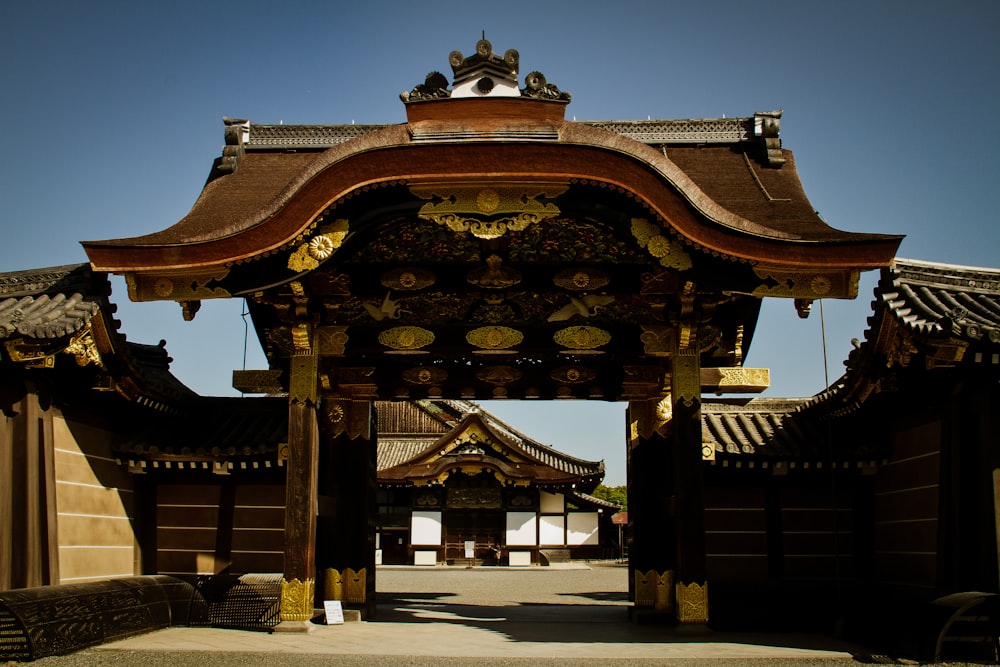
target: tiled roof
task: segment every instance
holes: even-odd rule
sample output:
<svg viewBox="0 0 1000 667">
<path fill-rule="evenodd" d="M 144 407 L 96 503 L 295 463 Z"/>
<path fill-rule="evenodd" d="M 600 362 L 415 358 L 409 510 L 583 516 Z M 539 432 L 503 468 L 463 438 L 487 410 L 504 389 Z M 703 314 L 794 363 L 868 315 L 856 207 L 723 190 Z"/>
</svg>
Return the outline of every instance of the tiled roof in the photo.
<svg viewBox="0 0 1000 667">
<path fill-rule="evenodd" d="M 897 258 L 891 266 L 883 269 L 874 293 L 873 310 L 863 341 L 857 341 L 846 362 L 847 371 L 827 389 L 809 400 L 803 411 L 835 416 L 855 411 L 862 406 L 874 389 L 887 379 L 889 389 L 895 381 L 886 377 L 887 373 L 911 366 L 909 357 L 918 353 L 926 357 L 917 365 L 925 371 L 937 365 L 947 368 L 962 365 L 983 364 L 998 369 L 997 359 L 1000 354 L 1000 269 L 960 266 Z M 907 341 L 901 341 L 901 331 L 906 333 Z"/>
<path fill-rule="evenodd" d="M 597 127 L 649 145 L 717 144 L 731 144 L 753 141 L 755 119 L 747 118 L 628 120 L 611 120 L 579 121 L 580 123 Z M 385 124 L 371 124 L 359 125 L 353 123 L 333 125 L 249 124 L 245 147 L 254 150 L 285 149 L 323 149 L 335 146 L 362 135 L 389 126 Z"/>
<path fill-rule="evenodd" d="M 429 449 L 438 440 L 438 436 L 430 439 L 414 437 L 408 438 L 384 438 L 379 436 L 377 450 L 377 471 L 385 470 L 406 462 L 418 456 Z"/>
<path fill-rule="evenodd" d="M 703 442 L 713 447 L 716 454 L 716 462 L 728 467 L 729 461 L 759 463 L 764 467 L 821 467 L 829 465 L 835 468 L 869 467 L 877 464 L 882 457 L 878 436 L 870 434 L 858 434 L 847 442 L 836 433 L 826 413 L 804 409 L 813 404 L 814 399 L 778 399 L 756 398 L 749 401 L 735 400 L 708 401 L 702 404 Z"/>
<path fill-rule="evenodd" d="M 568 500 L 578 506 L 599 509 L 606 509 L 614 511 L 618 511 L 622 509 L 620 505 L 579 491 L 574 491 L 568 495 Z"/>
<path fill-rule="evenodd" d="M 286 398 L 202 398 L 186 406 L 179 414 L 150 421 L 147 428 L 119 444 L 118 449 L 122 456 L 157 457 L 176 457 L 184 459 L 207 458 L 276 457 L 278 446 L 287 440 L 288 403 Z"/>
<path fill-rule="evenodd" d="M 551 126 L 553 145 L 599 148 L 638 155 L 672 176 L 673 183 L 704 215 L 723 224 L 765 237 L 803 241 L 888 243 L 894 249 L 900 239 L 883 235 L 847 233 L 830 227 L 816 214 L 803 189 L 790 151 L 781 149 L 776 130 L 762 131 L 758 126 L 764 116 L 776 124 L 776 112 L 741 118 L 622 121 L 560 121 Z M 238 149 L 238 165 L 228 173 L 216 172 L 188 214 L 171 227 L 142 237 L 83 242 L 88 253 L 117 253 L 110 248 L 150 248 L 164 245 L 205 243 L 231 237 L 257 227 L 278 212 L 318 174 L 341 161 L 384 149 L 415 145 L 411 125 L 257 125 L 247 122 L 239 145 L 226 147 Z"/>
<path fill-rule="evenodd" d="M 815 423 L 796 414 L 796 410 L 806 403 L 806 399 L 754 399 L 748 402 L 706 402 L 702 404 L 702 427 L 703 443 L 712 446 L 717 454 L 774 457 L 793 457 L 812 452 L 815 442 L 824 440 Z"/>
<path fill-rule="evenodd" d="M 970 341 L 988 340 L 993 343 L 1000 343 L 1000 270 L 939 264 L 897 258 L 889 269 L 884 271 L 876 292 L 876 298 L 885 304 L 893 316 L 907 329 L 926 335 L 957 337 Z"/>
<path fill-rule="evenodd" d="M 435 424 L 449 424 L 448 432 L 470 416 L 477 415 L 496 437 L 505 444 L 541 465 L 563 474 L 578 477 L 586 483 L 599 483 L 604 474 L 604 461 L 594 462 L 577 458 L 540 443 L 523 434 L 471 401 L 459 400 L 422 400 L 409 403 L 407 408 L 393 407 L 392 411 L 409 410 L 420 410 L 433 417 Z M 444 434 L 438 434 L 431 438 L 421 438 L 415 433 L 405 437 L 400 432 L 385 438 L 380 437 L 378 450 L 378 469 L 382 471 L 405 464 L 431 452 Z M 392 404 L 378 403 L 383 406 Z"/>
<path fill-rule="evenodd" d="M 16 334 L 36 339 L 51 339 L 73 334 L 83 328 L 100 309 L 100 304 L 107 291 L 101 292 L 96 286 L 88 265 L 82 264 L 0 274 L 0 338 L 8 338 Z"/>
</svg>

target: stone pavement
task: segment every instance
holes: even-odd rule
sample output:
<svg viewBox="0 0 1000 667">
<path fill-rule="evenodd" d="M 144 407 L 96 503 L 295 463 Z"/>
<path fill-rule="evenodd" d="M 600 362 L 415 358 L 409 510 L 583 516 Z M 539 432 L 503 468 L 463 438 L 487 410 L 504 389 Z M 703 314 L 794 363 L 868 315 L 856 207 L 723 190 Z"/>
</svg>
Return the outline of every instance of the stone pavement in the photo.
<svg viewBox="0 0 1000 667">
<path fill-rule="evenodd" d="M 172 628 L 89 649 L 75 656 L 84 662 L 73 663 L 70 656 L 43 660 L 54 665 L 197 664 L 319 664 L 335 657 L 337 664 L 395 664 L 418 665 L 447 664 L 671 664 L 679 660 L 686 665 L 841 665 L 852 662 L 853 647 L 826 637 L 791 635 L 737 635 L 651 625 L 635 625 L 627 621 L 627 570 L 623 567 L 601 565 L 570 568 L 380 568 L 377 574 L 379 596 L 376 620 L 317 627 L 311 634 L 251 632 L 203 628 Z"/>
</svg>

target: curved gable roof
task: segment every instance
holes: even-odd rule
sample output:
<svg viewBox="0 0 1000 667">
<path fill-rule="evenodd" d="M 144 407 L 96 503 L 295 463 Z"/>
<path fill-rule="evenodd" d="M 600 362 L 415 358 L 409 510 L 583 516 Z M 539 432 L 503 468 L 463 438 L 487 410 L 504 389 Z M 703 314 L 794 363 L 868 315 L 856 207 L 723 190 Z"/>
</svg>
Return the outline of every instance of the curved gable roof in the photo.
<svg viewBox="0 0 1000 667">
<path fill-rule="evenodd" d="M 704 143 L 691 143 L 692 130 L 672 133 L 664 128 L 668 121 L 649 121 L 649 128 L 636 124 L 564 121 L 537 111 L 539 100 L 502 99 L 498 100 L 458 99 L 427 103 L 440 120 L 415 119 L 404 125 L 368 126 L 348 132 L 342 126 L 277 126 L 257 126 L 247 123 L 232 172 L 215 172 L 188 215 L 168 229 L 141 237 L 83 242 L 95 268 L 117 272 L 201 268 L 239 261 L 275 250 L 295 240 L 329 203 L 375 183 L 477 178 L 563 178 L 610 184 L 635 194 L 691 241 L 713 251 L 785 265 L 871 268 L 887 264 L 902 237 L 844 232 L 827 226 L 814 212 L 802 188 L 790 152 L 781 150 L 780 169 L 761 162 L 758 144 L 740 135 L 716 137 L 707 129 L 702 131 Z M 684 122 L 696 128 L 724 119 Z M 496 164 L 504 165 L 503 173 L 494 172 Z M 754 119 L 736 119 L 746 126 Z"/>
</svg>

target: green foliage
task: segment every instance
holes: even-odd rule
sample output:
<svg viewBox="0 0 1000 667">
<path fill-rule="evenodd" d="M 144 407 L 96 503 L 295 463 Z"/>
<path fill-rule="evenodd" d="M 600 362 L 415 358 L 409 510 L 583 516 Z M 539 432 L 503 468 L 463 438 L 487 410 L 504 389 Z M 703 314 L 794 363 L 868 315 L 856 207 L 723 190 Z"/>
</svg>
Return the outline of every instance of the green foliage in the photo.
<svg viewBox="0 0 1000 667">
<path fill-rule="evenodd" d="M 608 486 L 601 484 L 595 489 L 591 495 L 600 499 L 619 504 L 623 510 L 627 510 L 627 486 Z"/>
</svg>

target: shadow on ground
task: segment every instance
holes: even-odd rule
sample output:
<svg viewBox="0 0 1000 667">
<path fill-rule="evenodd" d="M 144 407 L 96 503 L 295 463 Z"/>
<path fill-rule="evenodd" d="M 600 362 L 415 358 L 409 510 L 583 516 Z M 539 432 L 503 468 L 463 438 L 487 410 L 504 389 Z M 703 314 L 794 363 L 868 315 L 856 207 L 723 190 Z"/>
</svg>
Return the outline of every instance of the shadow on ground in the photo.
<svg viewBox="0 0 1000 667">
<path fill-rule="evenodd" d="M 375 623 L 412 623 L 416 624 L 447 623 L 498 633 L 513 642 L 550 643 L 634 644 L 641 643 L 695 643 L 712 644 L 725 643 L 845 652 L 860 656 L 866 654 L 857 647 L 831 637 L 808 634 L 717 632 L 706 628 L 658 623 L 635 624 L 629 620 L 627 593 L 598 591 L 571 595 L 600 601 L 601 605 L 573 604 L 528 603 L 496 605 L 454 603 L 452 593 L 379 593 L 377 615 L 371 620 Z"/>
</svg>

